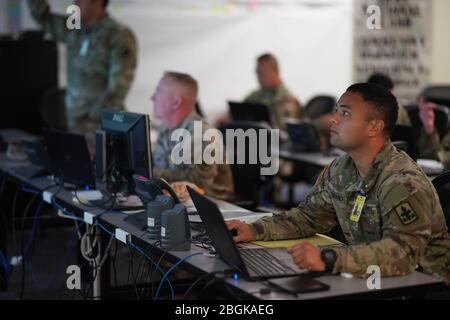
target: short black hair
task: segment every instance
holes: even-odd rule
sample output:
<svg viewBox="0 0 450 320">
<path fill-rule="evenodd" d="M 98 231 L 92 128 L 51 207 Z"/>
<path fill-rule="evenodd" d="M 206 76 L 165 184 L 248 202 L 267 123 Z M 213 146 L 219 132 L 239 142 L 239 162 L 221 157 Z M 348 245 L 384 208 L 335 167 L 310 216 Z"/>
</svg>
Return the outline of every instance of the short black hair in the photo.
<svg viewBox="0 0 450 320">
<path fill-rule="evenodd" d="M 347 88 L 348 92 L 358 93 L 365 101 L 370 103 L 374 108 L 376 112 L 381 117 L 384 122 L 384 131 L 387 136 L 390 137 L 398 117 L 398 103 L 396 97 L 387 88 L 377 84 L 373 83 L 356 83 Z"/>
<path fill-rule="evenodd" d="M 109 3 L 109 0 L 103 0 L 103 7 L 106 9 Z"/>
<path fill-rule="evenodd" d="M 373 73 L 369 78 L 367 82 L 372 83 L 374 83 L 382 86 L 388 89 L 388 90 L 392 90 L 394 88 L 394 84 L 391 78 L 388 76 L 384 74 L 380 73 Z"/>
<path fill-rule="evenodd" d="M 271 66 L 273 68 L 278 71 L 279 69 L 278 62 L 276 58 L 273 54 L 269 53 L 264 53 L 257 58 L 257 63 L 266 62 L 268 62 Z"/>
</svg>

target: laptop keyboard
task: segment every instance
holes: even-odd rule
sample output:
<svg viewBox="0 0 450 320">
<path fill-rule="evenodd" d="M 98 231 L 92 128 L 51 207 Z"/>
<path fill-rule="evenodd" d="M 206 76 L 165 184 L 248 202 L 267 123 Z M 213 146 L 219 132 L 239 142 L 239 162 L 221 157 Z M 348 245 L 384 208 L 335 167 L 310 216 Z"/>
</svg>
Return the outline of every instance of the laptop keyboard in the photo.
<svg viewBox="0 0 450 320">
<path fill-rule="evenodd" d="M 244 261 L 245 265 L 259 276 L 265 276 L 270 277 L 282 275 L 293 275 L 298 273 L 289 267 L 271 254 L 265 249 L 244 249 L 239 251 L 241 256 Z"/>
</svg>

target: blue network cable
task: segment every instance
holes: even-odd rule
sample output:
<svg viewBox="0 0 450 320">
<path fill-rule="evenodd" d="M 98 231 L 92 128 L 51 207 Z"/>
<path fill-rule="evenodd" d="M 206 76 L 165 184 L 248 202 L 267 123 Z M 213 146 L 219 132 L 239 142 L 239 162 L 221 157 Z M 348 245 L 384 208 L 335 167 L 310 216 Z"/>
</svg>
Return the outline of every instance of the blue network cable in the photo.
<svg viewBox="0 0 450 320">
<path fill-rule="evenodd" d="M 162 273 L 160 274 L 164 274 L 164 272 L 155 261 L 150 258 L 143 250 L 134 244 L 130 242 L 129 245 L 136 250 L 146 257 L 151 263 L 155 265 L 156 269 Z M 170 279 L 166 278 L 165 280 L 166 280 L 169 286 L 170 287 L 172 300 L 174 300 L 175 296 L 173 287 L 170 281 Z M 162 278 L 161 283 L 161 284 L 165 281 Z"/>
<path fill-rule="evenodd" d="M 190 257 L 187 257 L 179 261 L 179 263 L 170 268 L 168 272 L 164 274 L 164 272 L 154 261 L 140 248 L 131 242 L 127 245 L 129 245 L 143 255 L 164 275 L 160 283 L 156 296 L 158 296 L 163 283 L 167 281 L 171 291 L 172 301 L 174 298 L 174 292 L 173 287 L 170 281 L 167 276 L 178 264 Z M 30 248 L 34 238 L 37 228 L 39 218 L 42 207 L 44 203 L 43 200 L 39 205 L 36 211 L 34 219 L 32 231 L 32 235 L 27 245 L 27 249 L 25 250 L 26 254 Z M 66 209 L 54 201 L 54 197 L 51 202 L 56 208 L 60 210 L 65 214 L 71 216 L 74 220 L 79 221 L 84 223 L 83 219 L 77 217 Z M 41 288 L 45 288 L 37 279 L 31 266 L 27 266 L 32 275 L 33 281 Z M 100 227 L 104 231 L 108 234 L 115 237 L 115 233 L 112 233 L 108 230 L 96 220 L 96 225 Z M 109 212 L 109 209 L 105 209 L 104 211 L 100 213 L 95 216 L 97 218 L 105 214 L 115 213 L 122 214 L 127 214 L 120 212 Z M 41 194 L 35 190 L 22 187 L 23 191 L 39 195 Z M 49 284 L 47 288 L 52 285 L 52 283 L 56 280 L 56 276 Z M 199 254 L 201 253 L 197 253 L 190 256 Z"/>
<path fill-rule="evenodd" d="M 97 221 L 96 224 L 98 226 L 104 231 L 110 235 L 111 236 L 115 237 L 115 234 L 106 229 L 106 228 Z"/>
<path fill-rule="evenodd" d="M 69 211 L 68 210 L 57 203 L 56 202 L 53 197 L 52 199 L 52 203 L 57 209 L 62 211 L 65 214 L 69 216 L 74 220 L 79 221 L 84 223 L 84 220 L 78 217 L 74 214 Z"/>
<path fill-rule="evenodd" d="M 149 256 L 139 247 L 133 243 L 131 242 L 126 243 L 131 247 L 133 248 L 147 258 L 152 264 L 156 266 L 157 270 L 161 272 L 161 274 L 164 274 L 164 272 L 153 259 Z M 114 234 L 108 230 L 97 220 L 96 225 L 98 226 L 104 231 L 108 234 L 114 237 L 115 237 L 115 234 Z M 174 292 L 173 287 L 169 279 L 166 279 L 171 290 L 172 299 L 174 299 Z M 162 282 L 164 281 L 163 279 Z"/>
<path fill-rule="evenodd" d="M 45 202 L 41 201 L 38 206 L 35 212 L 32 229 L 32 233 L 28 242 L 25 250 L 24 251 L 23 258 L 24 260 L 27 255 L 29 250 L 30 249 L 36 233 L 40 215 L 44 203 Z"/>
<path fill-rule="evenodd" d="M 26 263 L 27 271 L 31 273 L 32 279 L 36 286 L 41 289 L 48 289 L 52 287 L 60 274 L 62 274 L 64 270 L 63 266 L 66 264 L 73 255 L 75 250 L 71 250 L 66 253 L 66 254 L 62 262 L 55 272 L 54 277 L 50 279 L 49 283 L 46 285 L 42 284 L 38 279 L 34 271 L 32 266 L 31 261 L 28 263 Z M 75 232 L 75 236 L 76 236 L 82 224 L 79 224 L 76 229 Z M 62 272 L 57 272 L 57 270 L 61 268 L 62 268 Z"/>
<path fill-rule="evenodd" d="M 5 272 L 5 276 L 8 277 L 10 273 L 11 269 L 10 270 L 10 265 L 5 255 L 4 255 L 3 251 L 0 250 L 0 263 L 2 264 L 4 272 Z"/>
<path fill-rule="evenodd" d="M 173 270 L 174 269 L 180 264 L 193 256 L 201 255 L 204 253 L 198 252 L 187 256 L 180 260 L 170 268 L 169 269 L 164 275 L 159 285 L 155 295 L 154 298 L 155 301 L 159 296 L 159 293 L 162 287 L 162 285 L 164 281 Z M 174 300 L 174 296 L 172 294 L 172 300 Z"/>
<path fill-rule="evenodd" d="M 31 236 L 28 242 L 26 249 L 25 248 L 23 259 L 25 259 L 28 254 L 29 249 L 30 249 L 35 238 L 35 234 L 36 234 L 39 221 L 40 215 L 44 201 L 41 201 L 39 205 L 36 210 L 33 223 L 32 232 Z M 51 281 L 50 281 L 48 285 L 42 285 L 36 276 L 33 270 L 32 265 L 27 263 L 26 265 L 27 269 L 31 274 L 32 278 L 36 285 L 40 288 L 51 288 L 53 284 L 56 280 L 58 275 L 57 273 Z M 84 223 L 84 220 L 80 219 L 55 202 L 52 201 L 55 206 L 66 214 L 72 217 L 73 219 Z M 69 251 L 63 261 L 67 261 L 73 253 Z M 80 223 L 77 227 L 76 232 L 77 233 L 82 225 Z M 68 254 L 71 253 L 71 255 Z"/>
<path fill-rule="evenodd" d="M 37 195 L 40 195 L 40 192 L 36 190 L 27 188 L 26 186 L 22 186 L 22 191 L 30 193 Z"/>
</svg>

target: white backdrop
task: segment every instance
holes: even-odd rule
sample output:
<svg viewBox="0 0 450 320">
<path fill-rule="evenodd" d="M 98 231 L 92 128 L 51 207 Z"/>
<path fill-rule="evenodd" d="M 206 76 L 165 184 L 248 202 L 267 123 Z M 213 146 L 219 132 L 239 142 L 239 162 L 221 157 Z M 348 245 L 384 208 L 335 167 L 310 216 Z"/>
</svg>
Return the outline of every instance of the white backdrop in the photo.
<svg viewBox="0 0 450 320">
<path fill-rule="evenodd" d="M 352 70 L 352 0 L 274 0 L 270 1 L 180 0 L 113 0 L 109 10 L 114 17 L 132 28 L 139 41 L 139 62 L 135 80 L 127 100 L 128 109 L 135 112 L 152 113 L 149 98 L 163 72 L 169 70 L 188 72 L 198 80 L 200 85 L 200 102 L 207 115 L 213 118 L 226 110 L 226 100 L 240 100 L 251 90 L 257 87 L 255 72 L 255 58 L 261 53 L 272 52 L 279 58 L 283 80 L 303 104 L 314 95 L 323 93 L 339 96 L 351 82 Z M 25 1 L 23 1 L 23 27 L 28 28 L 34 25 L 29 16 Z M 62 12 L 71 1 L 52 0 L 52 9 Z"/>
</svg>

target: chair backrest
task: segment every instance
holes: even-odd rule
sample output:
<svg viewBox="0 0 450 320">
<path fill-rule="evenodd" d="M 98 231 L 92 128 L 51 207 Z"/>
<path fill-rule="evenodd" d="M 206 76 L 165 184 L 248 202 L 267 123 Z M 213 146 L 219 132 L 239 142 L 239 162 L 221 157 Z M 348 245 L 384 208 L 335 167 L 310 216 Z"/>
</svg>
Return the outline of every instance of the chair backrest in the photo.
<svg viewBox="0 0 450 320">
<path fill-rule="evenodd" d="M 65 89 L 51 88 L 46 91 L 41 100 L 40 107 L 40 111 L 41 115 L 46 127 L 61 130 L 67 130 L 65 111 L 65 102 L 64 104 Z"/>
<path fill-rule="evenodd" d="M 433 179 L 432 182 L 438 194 L 441 206 L 446 220 L 447 227 L 450 231 L 450 171 L 445 171 L 447 172 L 442 173 Z"/>
<path fill-rule="evenodd" d="M 450 86 L 446 86 L 442 85 L 443 86 L 432 86 L 428 87 L 423 91 L 421 95 L 427 100 L 428 100 L 437 104 L 443 105 L 449 108 L 450 108 Z"/>
<path fill-rule="evenodd" d="M 416 140 L 413 127 L 409 126 L 401 125 L 395 125 L 391 135 L 391 140 L 396 147 L 408 153 L 408 154 L 412 159 L 417 160 L 417 151 Z"/>
<path fill-rule="evenodd" d="M 440 105 L 436 105 L 434 110 L 435 116 L 435 126 L 438 132 L 440 139 L 444 137 L 447 132 L 449 128 L 449 111 L 447 107 Z M 406 107 L 411 123 L 412 127 L 416 130 L 420 130 L 423 126 L 419 115 L 419 107 L 414 105 Z"/>
<path fill-rule="evenodd" d="M 306 117 L 313 120 L 325 114 L 332 112 L 334 109 L 336 104 L 336 100 L 334 97 L 326 95 L 320 95 L 314 97 L 309 100 L 305 107 L 305 113 Z"/>
<path fill-rule="evenodd" d="M 316 128 L 312 124 L 307 121 L 286 121 L 286 130 L 293 148 L 294 149 L 299 152 L 320 152 L 320 137 L 319 133 Z"/>
<path fill-rule="evenodd" d="M 199 116 L 200 115 L 201 117 L 205 117 L 205 115 L 201 106 L 198 100 L 197 99 L 195 106 L 195 110 Z"/>
<path fill-rule="evenodd" d="M 262 150 L 269 156 L 271 153 L 271 134 L 270 127 L 259 123 L 243 121 L 236 121 L 221 126 L 217 129 L 222 133 L 224 142 L 227 148 L 227 153 L 229 160 L 234 153 L 234 156 L 232 157 L 233 163 L 230 164 L 234 180 L 236 199 L 250 201 L 255 208 L 261 202 L 263 187 L 267 177 L 261 175 L 261 168 L 266 166 L 259 160 L 260 146 L 260 139 L 259 130 L 263 129 L 267 130 L 267 140 L 266 150 Z M 226 131 L 230 129 L 235 131 L 228 132 L 236 132 L 236 130 L 241 129 L 249 135 L 244 140 L 244 148 L 238 144 L 238 138 L 234 135 L 234 143 L 232 144 L 227 139 Z M 238 156 L 246 155 L 244 164 L 237 163 Z M 250 164 L 250 158 L 257 159 Z M 249 136 L 254 132 L 255 133 L 250 139 Z M 250 151 L 256 152 L 256 154 L 250 154 Z"/>
</svg>

